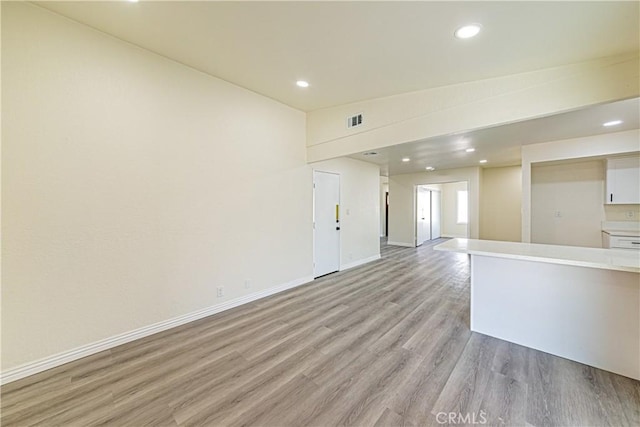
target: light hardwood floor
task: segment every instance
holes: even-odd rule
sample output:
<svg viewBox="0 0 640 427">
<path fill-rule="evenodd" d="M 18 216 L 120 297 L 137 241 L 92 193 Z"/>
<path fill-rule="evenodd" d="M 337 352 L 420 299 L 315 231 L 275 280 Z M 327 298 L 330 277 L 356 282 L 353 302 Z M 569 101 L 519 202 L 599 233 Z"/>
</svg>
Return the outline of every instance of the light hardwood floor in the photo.
<svg viewBox="0 0 640 427">
<path fill-rule="evenodd" d="M 414 249 L 382 245 L 382 260 L 317 280 L 313 283 L 82 359 L 2 387 L 1 426 L 46 425 L 110 425 L 114 426 L 171 425 L 323 426 L 354 425 L 365 426 L 438 425 L 453 413 L 455 423 L 487 420 L 487 425 L 542 426 L 628 426 L 640 426 L 640 382 L 469 331 L 469 262 L 466 255 L 434 252 L 433 243 Z"/>
</svg>

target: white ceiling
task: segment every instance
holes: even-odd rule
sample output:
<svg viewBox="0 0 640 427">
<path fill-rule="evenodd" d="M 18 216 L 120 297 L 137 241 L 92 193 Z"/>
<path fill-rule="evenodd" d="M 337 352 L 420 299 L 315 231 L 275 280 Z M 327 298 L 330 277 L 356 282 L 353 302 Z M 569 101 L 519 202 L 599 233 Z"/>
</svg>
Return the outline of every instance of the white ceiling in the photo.
<svg viewBox="0 0 640 427">
<path fill-rule="evenodd" d="M 37 2 L 43 7 L 199 70 L 306 111 L 399 93 L 550 67 L 640 50 L 640 1 L 497 2 L 334 2 L 316 1 L 269 2 L 161 1 L 142 0 L 136 4 L 126 1 Z M 639 100 L 634 99 L 519 123 L 399 145 L 378 150 L 376 157 L 357 154 L 352 157 L 380 164 L 383 175 L 424 171 L 426 166 L 444 169 L 478 165 L 479 159 L 488 159 L 487 167 L 520 164 L 520 146 L 527 144 L 585 136 L 640 127 Z M 455 29 L 467 23 L 480 23 L 484 29 L 477 38 L 460 41 L 452 36 Z M 624 124 L 615 128 L 603 128 L 601 123 L 615 118 L 624 119 Z M 311 86 L 304 90 L 295 86 L 297 79 L 309 80 Z M 401 157 L 411 157 L 411 162 L 401 163 Z M 467 154 L 464 149 L 471 146 L 477 150 Z"/>
<path fill-rule="evenodd" d="M 141 0 L 138 4 L 125 1 L 103 2 L 38 2 L 41 6 L 197 69 L 305 111 L 416 90 L 550 67 L 639 50 L 639 2 L 479 2 L 162 2 Z M 471 22 L 480 23 L 484 30 L 475 39 L 459 40 L 452 36 L 457 27 Z M 307 90 L 295 87 L 296 79 L 307 79 L 311 85 Z"/>
<path fill-rule="evenodd" d="M 439 137 L 373 150 L 378 154 L 366 156 L 361 152 L 350 157 L 375 163 L 381 166 L 381 174 L 386 176 L 406 173 L 425 172 L 425 167 L 432 166 L 439 170 L 444 169 L 473 166 L 483 166 L 478 163 L 482 158 L 488 160 L 484 167 L 516 165 L 521 163 L 521 146 L 529 144 L 602 134 L 640 128 L 640 97 L 628 100 L 596 106 L 552 116 L 484 129 L 461 134 Z M 623 120 L 623 124 L 613 127 L 602 127 L 603 122 L 617 120 Z M 468 153 L 464 150 L 471 147 L 475 148 L 476 152 Z M 401 162 L 403 157 L 411 158 L 410 162 Z M 640 140 L 637 148 L 640 152 Z"/>
</svg>

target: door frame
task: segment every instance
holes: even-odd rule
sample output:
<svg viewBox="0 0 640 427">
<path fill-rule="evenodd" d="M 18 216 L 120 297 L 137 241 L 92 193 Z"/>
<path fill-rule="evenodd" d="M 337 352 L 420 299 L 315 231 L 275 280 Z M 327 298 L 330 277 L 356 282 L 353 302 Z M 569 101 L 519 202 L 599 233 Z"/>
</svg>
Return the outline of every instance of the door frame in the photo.
<svg viewBox="0 0 640 427">
<path fill-rule="evenodd" d="M 317 169 L 312 169 L 312 243 L 312 274 L 315 279 L 323 276 L 315 276 L 316 250 L 316 244 L 315 212 L 316 201 L 315 190 L 315 173 L 318 172 L 336 175 L 338 178 L 338 200 L 340 208 L 339 211 L 339 216 L 340 232 L 338 235 L 338 271 L 341 271 L 342 265 L 341 259 L 342 241 L 342 220 L 341 177 L 340 173 Z"/>
<path fill-rule="evenodd" d="M 431 192 L 431 231 L 431 240 L 433 240 L 441 238 L 442 234 L 442 190 L 430 190 Z M 434 238 L 433 227 L 433 216 L 434 208 L 433 210 L 434 202 L 434 194 L 438 194 L 439 204 L 439 208 L 438 217 L 439 227 L 440 231 L 438 237 Z"/>
</svg>

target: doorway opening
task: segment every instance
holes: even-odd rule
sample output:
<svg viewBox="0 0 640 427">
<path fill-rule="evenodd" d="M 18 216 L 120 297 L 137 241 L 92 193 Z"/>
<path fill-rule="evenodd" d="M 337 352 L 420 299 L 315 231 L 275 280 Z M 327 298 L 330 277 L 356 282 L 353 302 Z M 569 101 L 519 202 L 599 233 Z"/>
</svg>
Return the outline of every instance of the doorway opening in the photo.
<svg viewBox="0 0 640 427">
<path fill-rule="evenodd" d="M 414 196 L 414 215 L 415 231 L 414 238 L 415 246 L 419 246 L 428 241 L 442 238 L 468 238 L 469 209 L 469 194 L 467 181 L 432 184 L 416 185 Z"/>
<path fill-rule="evenodd" d="M 388 177 L 384 176 L 380 176 L 380 238 L 384 239 L 388 236 L 389 224 L 389 181 Z"/>
<path fill-rule="evenodd" d="M 441 190 L 432 186 L 418 185 L 415 189 L 415 221 L 416 225 L 415 230 L 415 243 L 417 247 L 428 241 L 440 238 L 441 234 Z"/>
<path fill-rule="evenodd" d="M 384 233 L 383 237 L 387 237 L 388 239 L 388 234 L 389 214 L 389 194 L 388 189 L 385 193 L 385 216 Z"/>
</svg>

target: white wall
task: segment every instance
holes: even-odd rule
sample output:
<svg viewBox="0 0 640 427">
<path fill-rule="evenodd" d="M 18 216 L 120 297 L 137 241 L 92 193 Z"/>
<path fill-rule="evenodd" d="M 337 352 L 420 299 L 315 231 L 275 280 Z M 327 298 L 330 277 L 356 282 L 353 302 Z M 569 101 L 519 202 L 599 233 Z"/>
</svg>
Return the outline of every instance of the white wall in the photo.
<svg viewBox="0 0 640 427">
<path fill-rule="evenodd" d="M 489 168 L 483 169 L 482 182 L 481 219 L 480 238 L 488 240 L 515 241 L 521 241 L 522 204 L 522 169 L 520 165 L 511 167 Z"/>
<path fill-rule="evenodd" d="M 314 170 L 336 173 L 340 175 L 340 209 L 341 213 L 340 230 L 341 255 L 340 270 L 380 257 L 379 227 L 380 223 L 380 171 L 377 165 L 349 158 L 341 158 L 310 164 Z"/>
<path fill-rule="evenodd" d="M 141 327 L 189 313 L 250 293 L 287 283 L 306 280 L 312 276 L 311 171 L 305 160 L 305 114 L 299 111 L 72 22 L 30 4 L 2 2 L 2 70 L 3 138 L 2 251 L 2 370 L 7 369 Z M 371 197 L 375 212 L 370 214 L 373 239 L 377 238 L 378 179 L 375 175 Z M 225 286 L 225 297 L 216 298 L 216 286 Z M 251 279 L 251 289 L 244 289 L 244 279 Z"/>
<path fill-rule="evenodd" d="M 398 244 L 411 247 L 415 246 L 415 207 L 414 188 L 415 184 L 401 179 L 397 180 L 392 176 L 389 181 L 389 218 L 388 243 L 393 245 Z"/>
<path fill-rule="evenodd" d="M 455 182 L 442 184 L 441 188 L 442 198 L 442 237 L 459 238 L 464 238 L 468 237 L 468 224 L 460 223 L 457 222 L 457 211 L 458 207 L 457 196 L 458 191 L 468 191 L 468 181 L 461 181 L 459 182 Z"/>
<path fill-rule="evenodd" d="M 640 221 L 640 205 L 635 204 L 633 205 L 604 205 L 605 217 L 606 221 Z"/>
<path fill-rule="evenodd" d="M 556 164 L 545 164 L 533 165 L 531 173 L 531 242 L 536 243 L 591 247 L 602 247 L 601 222 L 605 220 L 604 207 L 604 182 L 605 172 L 603 159 L 587 161 Z"/>
<path fill-rule="evenodd" d="M 638 52 L 586 62 L 419 91 L 313 111 L 307 115 L 308 160 L 317 161 L 423 139 L 545 116 L 598 104 L 640 96 L 640 70 Z M 344 126 L 345 119 L 356 113 L 364 113 L 364 124 L 360 127 L 348 129 Z"/>
<path fill-rule="evenodd" d="M 557 141 L 522 146 L 522 242 L 531 242 L 531 169 L 533 164 L 544 162 L 578 159 L 586 159 L 592 157 L 638 152 L 640 137 L 640 129 L 628 131 Z"/>
<path fill-rule="evenodd" d="M 414 195 L 416 185 L 423 185 L 454 182 L 467 181 L 469 186 L 469 238 L 479 238 L 479 218 L 481 169 L 477 167 L 464 168 L 411 174 L 394 175 L 389 177 L 389 194 L 390 198 L 389 217 L 389 242 L 409 246 L 415 246 L 415 218 Z"/>
</svg>

